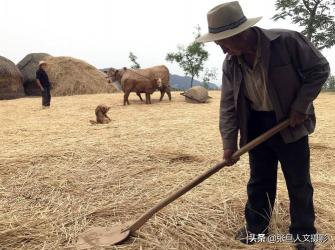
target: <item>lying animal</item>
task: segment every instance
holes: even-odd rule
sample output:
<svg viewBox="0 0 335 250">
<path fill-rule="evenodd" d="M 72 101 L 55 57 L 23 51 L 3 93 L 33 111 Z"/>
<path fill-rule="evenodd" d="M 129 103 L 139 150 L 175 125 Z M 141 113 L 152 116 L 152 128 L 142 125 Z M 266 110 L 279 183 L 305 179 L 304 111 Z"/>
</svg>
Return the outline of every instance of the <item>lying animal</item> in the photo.
<svg viewBox="0 0 335 250">
<path fill-rule="evenodd" d="M 111 120 L 107 115 L 107 113 L 109 110 L 111 108 L 104 104 L 101 104 L 97 106 L 95 110 L 96 120 L 97 121 L 90 120 L 90 123 L 93 124 L 108 124 Z"/>
</svg>

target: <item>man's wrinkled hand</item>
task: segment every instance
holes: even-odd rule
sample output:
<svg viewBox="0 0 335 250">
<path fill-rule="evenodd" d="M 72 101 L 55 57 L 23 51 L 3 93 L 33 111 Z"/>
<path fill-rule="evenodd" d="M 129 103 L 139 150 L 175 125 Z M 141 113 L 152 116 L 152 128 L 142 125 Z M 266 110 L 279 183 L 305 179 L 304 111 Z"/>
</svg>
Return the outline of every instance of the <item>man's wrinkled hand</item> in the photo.
<svg viewBox="0 0 335 250">
<path fill-rule="evenodd" d="M 290 126 L 293 127 L 294 127 L 303 123 L 308 117 L 309 116 L 303 113 L 297 112 L 299 111 L 292 110 L 290 114 L 289 121 L 290 119 Z"/>
<path fill-rule="evenodd" d="M 223 160 L 228 164 L 226 165 L 231 166 L 235 164 L 239 159 L 240 158 L 236 158 L 236 159 L 232 157 L 234 153 L 237 150 L 229 149 L 225 149 L 224 151 Z"/>
</svg>

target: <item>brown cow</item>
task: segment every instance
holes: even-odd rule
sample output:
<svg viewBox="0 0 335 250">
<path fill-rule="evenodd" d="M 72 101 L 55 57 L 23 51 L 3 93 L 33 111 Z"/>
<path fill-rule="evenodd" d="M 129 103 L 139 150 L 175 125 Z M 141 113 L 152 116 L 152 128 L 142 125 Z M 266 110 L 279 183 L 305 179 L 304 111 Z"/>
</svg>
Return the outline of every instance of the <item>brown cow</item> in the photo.
<svg viewBox="0 0 335 250">
<path fill-rule="evenodd" d="M 156 89 L 161 87 L 162 83 L 161 79 L 156 79 L 156 78 L 151 80 L 147 79 L 137 80 L 139 79 L 128 78 L 124 76 L 123 75 L 121 83 L 122 89 L 124 93 L 124 105 L 128 104 L 129 106 L 129 101 L 128 99 L 130 92 L 135 92 L 141 99 L 140 93 L 145 93 L 146 95 L 146 104 L 151 104 L 151 95 Z"/>
<path fill-rule="evenodd" d="M 127 78 L 136 79 L 136 80 L 153 79 L 161 79 L 162 83 L 161 87 L 157 88 L 161 93 L 160 101 L 162 100 L 165 93 L 168 95 L 170 102 L 171 100 L 170 86 L 169 79 L 169 75 L 170 77 L 169 71 L 167 67 L 163 65 L 159 65 L 161 66 L 156 66 L 148 68 L 142 69 L 129 69 L 125 68 L 125 67 L 119 70 L 118 70 L 111 68 L 108 73 L 108 75 L 114 83 L 115 81 L 119 82 L 122 86 L 122 77 L 125 72 L 126 72 Z M 142 102 L 143 100 L 141 96 L 140 93 L 137 93 L 137 94 L 141 100 Z"/>
</svg>

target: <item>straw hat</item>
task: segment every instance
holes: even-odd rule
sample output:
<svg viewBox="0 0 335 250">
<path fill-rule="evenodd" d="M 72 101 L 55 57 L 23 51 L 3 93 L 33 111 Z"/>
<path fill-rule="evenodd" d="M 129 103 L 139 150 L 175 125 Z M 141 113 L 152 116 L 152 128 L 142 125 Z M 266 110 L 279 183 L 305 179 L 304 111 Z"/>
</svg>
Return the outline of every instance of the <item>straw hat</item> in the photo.
<svg viewBox="0 0 335 250">
<path fill-rule="evenodd" d="M 48 64 L 45 62 L 47 61 L 43 61 L 43 60 L 39 62 L 39 66 Z"/>
<path fill-rule="evenodd" d="M 196 42 L 202 42 L 204 43 L 224 39 L 235 35 L 243 31 L 256 24 L 262 17 L 246 18 L 238 1 L 233 1 L 235 2 L 230 2 L 219 5 L 210 10 L 207 14 L 208 26 L 210 32 L 196 39 Z"/>
</svg>

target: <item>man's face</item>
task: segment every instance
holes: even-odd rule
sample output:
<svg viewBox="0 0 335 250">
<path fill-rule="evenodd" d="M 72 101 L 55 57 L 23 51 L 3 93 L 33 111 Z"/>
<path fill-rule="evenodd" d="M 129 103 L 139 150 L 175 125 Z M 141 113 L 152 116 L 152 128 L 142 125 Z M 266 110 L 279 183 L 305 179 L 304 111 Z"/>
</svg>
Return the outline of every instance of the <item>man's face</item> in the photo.
<svg viewBox="0 0 335 250">
<path fill-rule="evenodd" d="M 244 49 L 243 38 L 242 40 L 239 34 L 225 39 L 215 41 L 216 44 L 220 46 L 225 54 L 228 53 L 229 55 L 236 56 L 241 56 Z"/>
<path fill-rule="evenodd" d="M 41 67 L 43 70 L 46 70 L 47 66 L 47 64 L 42 64 Z"/>
</svg>

